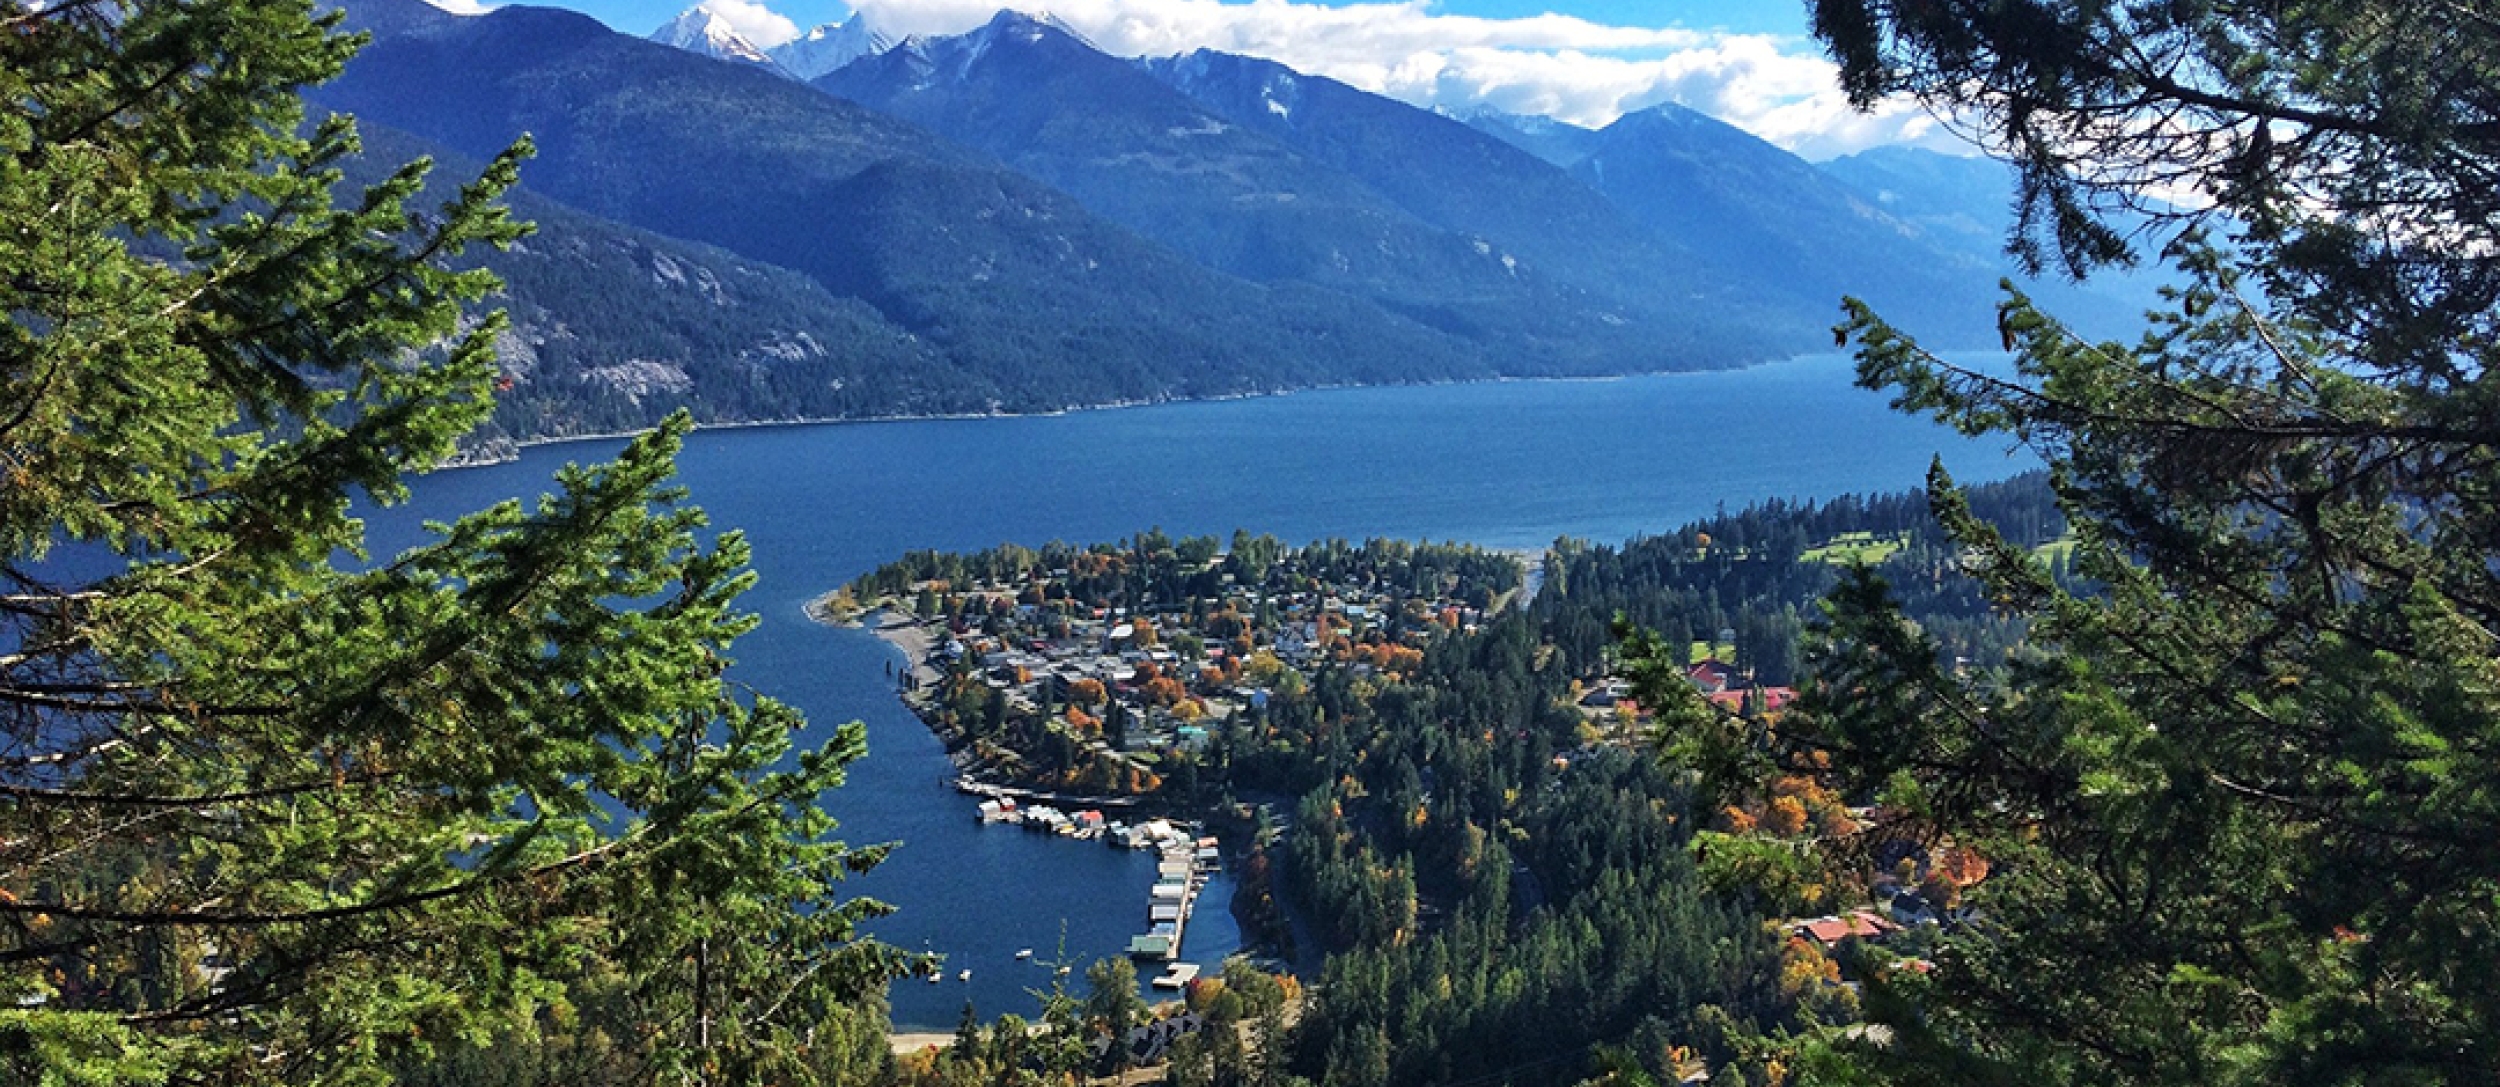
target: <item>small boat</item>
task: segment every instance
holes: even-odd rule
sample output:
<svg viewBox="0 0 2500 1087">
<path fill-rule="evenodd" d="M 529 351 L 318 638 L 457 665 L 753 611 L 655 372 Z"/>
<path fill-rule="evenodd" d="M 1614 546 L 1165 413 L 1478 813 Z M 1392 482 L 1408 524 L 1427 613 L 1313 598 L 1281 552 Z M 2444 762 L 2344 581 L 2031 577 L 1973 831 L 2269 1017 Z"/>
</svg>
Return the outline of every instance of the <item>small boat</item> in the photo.
<svg viewBox="0 0 2500 1087">
<path fill-rule="evenodd" d="M 1028 960 L 1032 958 L 1034 951 L 1030 948 L 1025 948 L 1017 951 L 1014 957 L 1018 960 Z"/>
<path fill-rule="evenodd" d="M 961 971 L 958 976 L 958 981 L 968 982 L 972 976 L 972 971 L 968 968 Z"/>
<path fill-rule="evenodd" d="M 927 981 L 932 984 L 939 984 L 942 980 L 942 974 L 933 971 L 927 978 Z"/>
</svg>

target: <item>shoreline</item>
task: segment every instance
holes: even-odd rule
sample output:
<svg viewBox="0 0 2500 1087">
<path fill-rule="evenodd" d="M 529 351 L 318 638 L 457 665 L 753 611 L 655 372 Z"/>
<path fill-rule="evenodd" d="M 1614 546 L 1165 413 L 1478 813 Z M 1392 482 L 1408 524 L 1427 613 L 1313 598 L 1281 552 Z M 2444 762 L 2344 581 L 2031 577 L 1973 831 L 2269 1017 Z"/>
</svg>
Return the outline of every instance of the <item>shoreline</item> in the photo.
<svg viewBox="0 0 2500 1087">
<path fill-rule="evenodd" d="M 908 1031 L 904 1032 L 888 1032 L 889 1050 L 896 1056 L 907 1055 L 931 1048 L 946 1049 L 954 1043 L 953 1033 L 929 1031 Z"/>
<path fill-rule="evenodd" d="M 1434 381 L 1370 384 L 1356 382 L 1319 384 L 1208 395 L 1110 401 L 1033 411 L 914 413 L 856 416 L 817 416 L 697 423 L 693 431 L 866 424 L 1054 418 L 1082 413 L 1273 398 L 1311 392 L 1528 383 L 1574 383 L 1615 382 L 1637 378 L 1730 372 L 1796 361 L 1814 355 L 1802 354 L 1721 365 L 1672 370 L 1638 370 L 1612 374 L 1537 376 L 1502 375 Z M 469 459 L 457 454 L 433 470 L 455 470 L 492 467 L 516 462 L 524 451 L 536 448 L 603 441 L 628 440 L 648 433 L 657 428 L 648 426 L 615 431 L 502 440 L 509 451 Z"/>
<path fill-rule="evenodd" d="M 935 641 L 924 623 L 904 612 L 889 608 L 878 608 L 865 613 L 851 624 L 867 629 L 877 639 L 900 650 L 906 658 L 908 674 L 918 686 L 931 686 L 944 677 L 926 663 L 929 652 Z M 827 619 L 810 613 L 812 617 L 833 626 Z"/>
</svg>

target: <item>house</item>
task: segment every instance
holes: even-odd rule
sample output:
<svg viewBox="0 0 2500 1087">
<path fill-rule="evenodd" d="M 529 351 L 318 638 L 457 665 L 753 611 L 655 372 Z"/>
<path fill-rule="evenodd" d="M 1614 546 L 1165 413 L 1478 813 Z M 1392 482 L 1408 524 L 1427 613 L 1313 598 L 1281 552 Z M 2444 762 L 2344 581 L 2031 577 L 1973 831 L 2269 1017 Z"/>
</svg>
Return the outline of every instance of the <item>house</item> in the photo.
<svg viewBox="0 0 2500 1087">
<path fill-rule="evenodd" d="M 1922 895 L 1914 891 L 1905 891 L 1894 896 L 1888 906 L 1888 912 L 1892 920 L 1901 925 L 1936 924 L 1940 919 L 1935 907 Z"/>
<path fill-rule="evenodd" d="M 1715 695 L 1720 692 L 1737 689 L 1740 685 L 1740 678 L 1733 666 L 1715 659 L 1707 659 L 1691 666 L 1687 672 L 1688 677 L 1703 693 Z"/>
<path fill-rule="evenodd" d="M 1621 680 L 1610 680 L 1600 684 L 1590 691 L 1580 700 L 1580 704 L 1585 707 L 1602 709 L 1611 707 L 1628 694 L 1629 684 Z"/>
<path fill-rule="evenodd" d="M 1758 704 L 1762 713 L 1779 713 L 1796 699 L 1796 692 L 1790 687 L 1759 687 L 1755 688 L 1706 692 L 1705 697 L 1713 704 L 1730 713 L 1741 714 L 1748 712 L 1748 707 Z"/>
<path fill-rule="evenodd" d="M 1877 938 L 1897 930 L 1898 926 L 1868 910 L 1858 910 L 1844 917 L 1826 917 L 1804 922 L 1796 926 L 1797 933 L 1826 948 L 1835 948 L 1845 941 L 1864 938 Z"/>
</svg>

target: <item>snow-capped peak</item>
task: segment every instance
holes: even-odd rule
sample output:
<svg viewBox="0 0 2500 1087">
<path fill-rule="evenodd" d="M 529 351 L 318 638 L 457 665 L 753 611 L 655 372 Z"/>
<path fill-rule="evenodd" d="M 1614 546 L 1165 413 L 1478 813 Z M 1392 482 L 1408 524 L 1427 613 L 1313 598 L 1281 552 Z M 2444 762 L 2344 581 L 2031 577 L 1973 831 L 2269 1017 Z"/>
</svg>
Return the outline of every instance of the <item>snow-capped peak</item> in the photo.
<svg viewBox="0 0 2500 1087">
<path fill-rule="evenodd" d="M 724 60 L 753 64 L 780 71 L 780 66 L 765 52 L 740 34 L 719 14 L 701 5 L 688 9 L 653 33 L 650 40 L 694 53 Z"/>
<path fill-rule="evenodd" d="M 767 51 L 768 55 L 790 73 L 803 80 L 812 80 L 861 58 L 886 52 L 897 44 L 895 40 L 867 24 L 864 16 L 856 14 L 845 23 L 821 25 L 802 36 Z"/>
<path fill-rule="evenodd" d="M 1045 31 L 1055 31 L 1097 51 L 1101 50 L 1071 25 L 1046 9 L 1028 12 L 1012 8 L 1003 8 L 998 10 L 989 23 L 965 36 L 986 38 L 1010 33 L 1023 42 L 1037 42 L 1043 39 Z"/>
</svg>

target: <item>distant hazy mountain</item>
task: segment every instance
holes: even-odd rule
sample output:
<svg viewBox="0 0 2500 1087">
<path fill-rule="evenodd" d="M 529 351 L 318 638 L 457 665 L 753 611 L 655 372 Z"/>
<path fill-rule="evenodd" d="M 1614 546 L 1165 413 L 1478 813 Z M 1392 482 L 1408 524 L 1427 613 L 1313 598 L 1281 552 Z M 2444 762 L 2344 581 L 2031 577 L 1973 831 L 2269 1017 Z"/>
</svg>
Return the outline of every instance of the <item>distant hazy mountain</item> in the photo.
<svg viewBox="0 0 2500 1087">
<path fill-rule="evenodd" d="M 1546 117 L 1509 113 L 1488 108 L 1479 108 L 1451 113 L 1453 118 L 1564 168 L 1574 165 L 1594 152 L 1600 140 L 1595 130 Z"/>
<path fill-rule="evenodd" d="M 2008 231 L 2014 219 L 2015 178 L 2012 166 L 1986 157 L 1948 155 L 1922 149 L 1895 146 L 1876 148 L 1823 163 L 1821 169 L 1894 218 L 1911 226 L 1922 241 L 1987 266 L 2000 275 L 2012 275 L 2016 264 L 2005 252 Z M 2119 214 L 2112 218 L 2127 228 L 2141 231 L 2135 242 L 2141 264 L 2137 270 L 2104 269 L 2078 284 L 2053 273 L 2044 277 L 2012 276 L 2045 310 L 2094 337 L 2124 337 L 2140 329 L 2142 312 L 2159 304 L 2158 287 L 2167 277 L 2156 258 L 2167 233 L 2149 227 L 2139 218 Z"/>
<path fill-rule="evenodd" d="M 1572 173 L 1643 223 L 1711 258 L 1737 263 L 1816 303 L 1827 319 L 1837 319 L 1843 296 L 1863 297 L 1939 345 L 1984 343 L 1994 339 L 1993 287 L 1999 273 L 1990 263 L 1963 252 L 1926 244 L 1913 228 L 1822 170 L 1742 130 L 1680 106 L 1665 104 L 1625 115 L 1599 132 L 1589 154 L 1573 165 Z"/>
<path fill-rule="evenodd" d="M 864 16 L 856 14 L 844 23 L 822 25 L 797 38 L 766 50 L 767 54 L 786 71 L 802 80 L 812 80 L 861 58 L 885 52 L 896 44 L 893 39 L 869 26 Z"/>
<path fill-rule="evenodd" d="M 2011 166 L 1985 157 L 1958 157 L 1910 147 L 1891 146 L 1871 149 L 1820 164 L 1820 168 L 1893 217 L 1915 227 L 1928 241 L 1960 251 L 1996 254 L 2003 249 L 2014 196 L 2014 180 Z"/>
<path fill-rule="evenodd" d="M 726 20 L 703 6 L 688 9 L 650 34 L 651 41 L 711 58 L 753 65 L 781 74 L 789 74 L 770 56 L 732 28 Z"/>
<path fill-rule="evenodd" d="M 1553 282 L 1607 303 L 1612 320 L 1643 327 L 1634 337 L 1672 352 L 1696 343 L 1765 337 L 1786 350 L 1804 350 L 1823 338 L 1823 314 L 1741 264 L 1719 261 L 1645 227 L 1561 169 L 1449 118 L 1259 58 L 1203 51 L 1144 62 L 1146 69 L 1226 121 L 1272 138 L 1317 162 L 1339 169 L 1424 223 L 1481 242 Z"/>
</svg>

